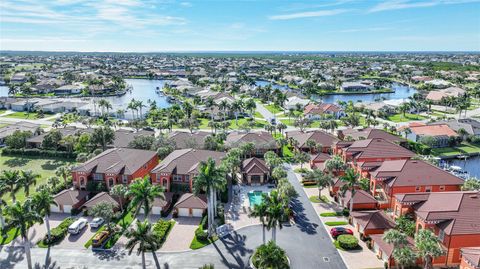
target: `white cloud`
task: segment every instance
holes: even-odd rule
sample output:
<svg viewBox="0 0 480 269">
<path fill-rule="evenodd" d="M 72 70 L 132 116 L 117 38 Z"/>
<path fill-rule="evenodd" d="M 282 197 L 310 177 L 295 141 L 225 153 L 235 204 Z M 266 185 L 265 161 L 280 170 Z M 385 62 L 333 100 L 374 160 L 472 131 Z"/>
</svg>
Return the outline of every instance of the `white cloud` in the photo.
<svg viewBox="0 0 480 269">
<path fill-rule="evenodd" d="M 444 4 L 448 5 L 453 4 L 463 4 L 468 3 L 479 2 L 479 0 L 439 0 L 421 1 L 399 0 L 389 0 L 391 1 L 386 1 L 378 4 L 372 7 L 368 12 L 376 12 L 392 10 L 396 10 L 414 8 L 430 7 L 439 5 Z"/>
<path fill-rule="evenodd" d="M 330 16 L 341 14 L 350 11 L 347 9 L 334 9 L 332 10 L 324 10 L 312 11 L 295 13 L 278 15 L 274 15 L 267 17 L 271 20 L 287 20 L 303 18 L 317 17 Z"/>
</svg>

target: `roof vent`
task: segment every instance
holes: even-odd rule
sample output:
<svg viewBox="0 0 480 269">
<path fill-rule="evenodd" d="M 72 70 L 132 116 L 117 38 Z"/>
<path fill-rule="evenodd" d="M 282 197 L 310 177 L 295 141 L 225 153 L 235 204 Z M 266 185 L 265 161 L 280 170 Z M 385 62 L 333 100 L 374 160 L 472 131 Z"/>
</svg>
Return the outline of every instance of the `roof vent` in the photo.
<svg viewBox="0 0 480 269">
<path fill-rule="evenodd" d="M 473 199 L 477 199 L 478 197 L 479 196 L 475 194 L 473 195 L 468 196 Z"/>
</svg>

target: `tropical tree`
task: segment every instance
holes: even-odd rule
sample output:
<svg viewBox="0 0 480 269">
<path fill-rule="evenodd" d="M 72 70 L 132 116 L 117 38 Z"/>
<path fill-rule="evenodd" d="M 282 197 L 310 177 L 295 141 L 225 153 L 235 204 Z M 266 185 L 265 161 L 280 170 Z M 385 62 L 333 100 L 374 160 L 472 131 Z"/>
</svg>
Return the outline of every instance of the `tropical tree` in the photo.
<svg viewBox="0 0 480 269">
<path fill-rule="evenodd" d="M 334 155 L 333 157 L 325 162 L 325 166 L 326 170 L 332 173 L 337 173 L 340 171 L 344 170 L 346 166 L 345 163 L 339 155 Z"/>
<path fill-rule="evenodd" d="M 50 228 L 49 219 L 51 212 L 50 208 L 52 207 L 50 206 L 55 204 L 55 203 L 51 194 L 48 189 L 43 188 L 45 189 L 42 189 L 38 192 L 33 195 L 32 200 L 35 209 L 39 215 L 44 217 L 44 221 L 47 231 L 47 238 L 50 239 L 51 233 Z"/>
<path fill-rule="evenodd" d="M 272 238 L 273 242 L 276 242 L 276 231 L 277 227 L 281 230 L 283 227 L 282 222 L 287 215 L 287 210 L 288 206 L 279 194 L 277 190 L 272 190 L 269 195 L 263 194 L 263 200 L 266 204 L 267 209 L 266 210 L 267 214 L 266 218 L 267 222 L 266 226 L 267 230 L 272 230 Z"/>
<path fill-rule="evenodd" d="M 264 158 L 267 165 L 270 169 L 270 172 L 272 172 L 275 167 L 279 166 L 283 163 L 282 159 L 278 157 L 276 153 L 272 151 L 269 151 L 264 154 Z"/>
<path fill-rule="evenodd" d="M 88 210 L 89 215 L 102 218 L 105 222 L 105 227 L 108 232 L 112 232 L 114 224 L 113 223 L 113 219 L 119 216 L 119 214 L 115 213 L 115 207 L 112 203 L 104 202 L 100 202 Z"/>
<path fill-rule="evenodd" d="M 158 247 L 158 242 L 156 237 L 152 231 L 151 224 L 146 220 L 142 222 L 138 221 L 134 227 L 127 231 L 126 236 L 129 239 L 126 244 L 126 248 L 128 249 L 130 255 L 136 247 L 137 251 L 137 255 L 141 255 L 142 259 L 142 268 L 146 269 L 145 252 L 150 251 L 154 252 Z"/>
<path fill-rule="evenodd" d="M 310 155 L 308 153 L 301 151 L 299 151 L 295 153 L 294 158 L 296 162 L 300 163 L 301 168 L 303 168 L 303 164 L 309 161 L 310 159 Z"/>
<path fill-rule="evenodd" d="M 263 269 L 286 269 L 290 268 L 287 257 L 285 251 L 276 245 L 274 241 L 269 241 L 269 242 L 258 247 L 255 252 L 253 256 L 252 260 L 256 268 Z"/>
<path fill-rule="evenodd" d="M 7 205 L 6 201 L 2 198 L 6 192 L 7 188 L 3 181 L 0 181 L 0 231 L 3 237 L 5 230 L 4 231 L 5 224 L 5 220 L 3 214 L 3 208 Z"/>
<path fill-rule="evenodd" d="M 355 194 L 356 188 L 358 185 L 358 183 L 360 176 L 356 171 L 351 168 L 348 168 L 345 173 L 346 174 L 340 177 L 340 178 L 345 184 L 342 189 L 344 195 L 347 190 L 351 192 L 351 196 L 349 212 L 353 212 L 353 198 Z"/>
<path fill-rule="evenodd" d="M 55 170 L 55 175 L 59 177 L 62 177 L 66 186 L 68 186 L 67 178 L 71 173 L 71 171 L 72 167 L 68 165 L 64 165 L 59 167 Z"/>
<path fill-rule="evenodd" d="M 415 239 L 415 247 L 417 250 L 419 257 L 423 258 L 424 264 L 424 269 L 432 269 L 433 267 L 432 263 L 434 258 L 441 256 L 444 252 L 441 246 L 437 237 L 431 230 L 427 229 L 422 229 L 417 232 Z"/>
<path fill-rule="evenodd" d="M 37 179 L 41 177 L 39 176 L 41 175 L 33 173 L 33 171 L 29 170 L 21 170 L 19 176 L 19 184 L 18 182 L 19 187 L 24 189 L 25 196 L 28 197 L 30 193 L 30 186 L 38 184 L 37 183 Z"/>
<path fill-rule="evenodd" d="M 475 178 L 470 178 L 466 180 L 465 180 L 463 185 L 462 188 L 463 191 L 476 191 L 474 190 L 480 191 L 480 180 L 479 180 Z"/>
<path fill-rule="evenodd" d="M 217 168 L 215 161 L 211 157 L 205 162 L 201 161 L 199 168 L 199 173 L 195 177 L 193 187 L 194 192 L 197 196 L 202 191 L 207 194 L 207 211 L 208 229 L 208 233 L 209 237 L 213 236 L 215 229 L 214 221 L 215 217 L 216 199 L 216 190 L 223 190 L 226 186 L 227 183 L 222 169 Z"/>
<path fill-rule="evenodd" d="M 414 264 L 416 258 L 416 254 L 413 251 L 408 245 L 407 236 L 403 233 L 395 229 L 391 229 L 385 232 L 383 236 L 383 240 L 387 243 L 392 244 L 394 248 L 392 255 L 394 257 L 396 264 L 400 266 L 402 269 L 406 266 Z"/>
<path fill-rule="evenodd" d="M 27 199 L 24 203 L 16 202 L 11 205 L 6 207 L 5 212 L 6 217 L 9 221 L 8 226 L 11 227 L 16 227 L 20 232 L 24 245 L 27 262 L 28 269 L 32 269 L 32 265 L 30 247 L 30 243 L 28 239 L 28 229 L 37 222 L 42 221 L 42 219 L 39 214 L 35 211 L 31 200 Z"/>
<path fill-rule="evenodd" d="M 255 144 L 252 142 L 246 142 L 248 143 L 243 143 L 240 147 L 241 150 L 243 154 L 243 158 L 250 157 L 251 157 L 255 149 Z"/>
<path fill-rule="evenodd" d="M 266 242 L 266 226 L 267 208 L 267 204 L 264 202 L 263 202 L 259 204 L 255 204 L 253 209 L 248 216 L 256 218 L 255 217 L 259 218 L 260 221 L 262 225 L 262 234 L 263 244 L 267 243 Z"/>
<path fill-rule="evenodd" d="M 110 190 L 110 194 L 117 197 L 119 201 L 121 211 L 123 212 L 123 204 L 124 200 L 128 197 L 128 187 L 122 184 L 116 184 L 118 185 L 114 185 Z"/>
<path fill-rule="evenodd" d="M 313 181 L 317 182 L 317 185 L 319 193 L 319 199 L 321 196 L 321 191 L 332 184 L 333 180 L 331 175 L 327 173 L 325 173 L 319 169 L 314 169 L 309 171 L 305 174 L 304 178 L 309 181 Z"/>
<path fill-rule="evenodd" d="M 19 188 L 18 183 L 19 185 L 19 176 L 18 171 L 14 170 L 4 170 L 1 175 L 0 177 L 0 181 L 4 184 L 4 189 L 5 193 L 10 193 L 11 199 L 12 199 L 12 203 L 16 203 L 16 198 L 15 194 L 18 192 Z"/>
<path fill-rule="evenodd" d="M 153 185 L 149 179 L 147 175 L 143 179 L 141 178 L 135 179 L 133 183 L 129 187 L 127 194 L 131 199 L 131 207 L 135 209 L 135 215 L 138 215 L 140 209 L 143 209 L 145 216 L 148 221 L 148 216 L 151 210 L 153 202 L 156 197 L 160 197 L 161 199 L 165 199 L 164 193 L 164 189 L 157 185 Z"/>
</svg>

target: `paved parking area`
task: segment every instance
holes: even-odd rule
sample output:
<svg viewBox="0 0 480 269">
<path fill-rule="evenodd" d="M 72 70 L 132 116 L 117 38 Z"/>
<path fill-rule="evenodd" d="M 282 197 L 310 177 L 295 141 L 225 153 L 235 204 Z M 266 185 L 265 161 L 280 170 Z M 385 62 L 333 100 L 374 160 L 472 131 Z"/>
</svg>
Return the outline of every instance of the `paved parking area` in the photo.
<svg viewBox="0 0 480 269">
<path fill-rule="evenodd" d="M 28 237 L 30 241 L 32 246 L 37 244 L 38 242 L 44 238 L 47 233 L 47 231 L 45 223 L 41 224 L 39 223 L 35 223 L 28 231 Z M 51 229 L 55 228 L 56 227 L 66 218 L 70 216 L 69 214 L 56 213 L 52 213 L 49 220 L 50 228 Z M 13 246 L 17 245 L 21 245 L 23 244 L 21 236 L 16 237 L 13 241 L 9 244 Z"/>
<path fill-rule="evenodd" d="M 84 245 L 95 233 L 98 229 L 97 228 L 93 229 L 87 223 L 87 226 L 78 234 L 77 235 L 69 234 L 64 238 L 64 240 L 57 245 L 54 247 L 61 248 L 81 249 L 85 249 Z M 92 217 L 85 217 L 88 221 L 89 222 L 94 218 Z"/>
<path fill-rule="evenodd" d="M 192 217 L 181 217 L 174 219 L 176 222 L 165 242 L 160 250 L 161 251 L 169 252 L 176 251 L 181 251 L 190 250 L 190 246 L 191 242 L 194 237 L 195 231 L 198 227 L 198 226 L 202 218 Z"/>
</svg>

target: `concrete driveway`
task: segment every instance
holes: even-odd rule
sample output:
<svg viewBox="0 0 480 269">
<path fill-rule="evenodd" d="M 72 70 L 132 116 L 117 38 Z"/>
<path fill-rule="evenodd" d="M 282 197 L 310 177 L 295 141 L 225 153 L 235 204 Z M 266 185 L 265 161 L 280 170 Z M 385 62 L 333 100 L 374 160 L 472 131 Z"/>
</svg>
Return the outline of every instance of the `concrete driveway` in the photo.
<svg viewBox="0 0 480 269">
<path fill-rule="evenodd" d="M 56 245 L 54 246 L 57 248 L 80 249 L 85 249 L 84 244 L 95 234 L 98 229 L 96 228 L 91 228 L 87 223 L 87 226 L 81 231 L 77 234 L 75 235 L 71 234 L 67 234 L 63 241 Z M 87 219 L 89 223 L 94 218 L 92 217 L 83 217 Z"/>
<path fill-rule="evenodd" d="M 195 231 L 198 227 L 198 226 L 202 218 L 192 217 L 180 217 L 175 219 L 176 222 L 169 235 L 163 245 L 160 251 L 165 252 L 181 251 L 190 250 L 190 246 L 191 242 L 194 237 Z"/>
<path fill-rule="evenodd" d="M 28 237 L 30 241 L 32 246 L 36 244 L 41 240 L 44 238 L 47 233 L 47 231 L 45 223 L 35 223 L 28 231 Z M 50 228 L 51 229 L 55 228 L 56 227 L 66 218 L 70 216 L 69 214 L 56 213 L 52 213 L 49 220 Z M 19 236 L 13 240 L 10 244 L 12 246 L 18 245 L 22 245 L 23 244 L 21 236 Z"/>
</svg>

